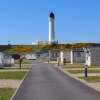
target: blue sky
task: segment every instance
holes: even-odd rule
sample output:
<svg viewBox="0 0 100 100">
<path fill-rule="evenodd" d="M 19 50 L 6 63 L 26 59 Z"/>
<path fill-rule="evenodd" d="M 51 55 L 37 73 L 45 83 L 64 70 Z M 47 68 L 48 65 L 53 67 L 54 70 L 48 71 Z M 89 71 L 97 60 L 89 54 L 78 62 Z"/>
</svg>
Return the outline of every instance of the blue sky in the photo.
<svg viewBox="0 0 100 100">
<path fill-rule="evenodd" d="M 0 3 L 0 44 L 7 44 L 9 40 L 13 44 L 31 44 L 32 41 L 39 40 L 48 40 L 48 16 L 51 10 L 52 11 L 55 13 L 56 19 L 56 40 L 58 40 L 62 42 L 100 42 L 100 0 L 1 0 Z"/>
</svg>

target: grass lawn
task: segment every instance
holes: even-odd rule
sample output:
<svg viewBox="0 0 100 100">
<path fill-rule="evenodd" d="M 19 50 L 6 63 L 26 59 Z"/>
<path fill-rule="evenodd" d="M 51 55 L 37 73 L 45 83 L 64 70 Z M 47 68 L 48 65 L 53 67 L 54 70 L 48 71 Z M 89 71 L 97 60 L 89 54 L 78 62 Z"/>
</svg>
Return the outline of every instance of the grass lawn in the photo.
<svg viewBox="0 0 100 100">
<path fill-rule="evenodd" d="M 62 68 L 84 68 L 84 64 L 76 64 L 70 65 L 72 64 L 69 64 L 62 66 Z M 91 66 L 88 68 L 100 68 L 100 66 Z"/>
<path fill-rule="evenodd" d="M 61 67 L 65 69 L 72 68 L 84 68 L 81 66 L 74 67 L 72 66 L 66 66 L 68 67 L 65 66 Z"/>
<path fill-rule="evenodd" d="M 100 76 L 88 76 L 87 78 L 83 77 L 78 77 L 81 79 L 83 79 L 89 82 L 100 82 Z"/>
<path fill-rule="evenodd" d="M 8 72 L 0 72 L 0 79 L 16 79 L 20 80 L 23 79 L 24 76 L 27 71 L 12 71 L 14 72 L 10 71 Z"/>
<path fill-rule="evenodd" d="M 33 61 L 31 60 L 23 60 L 22 64 L 32 64 Z"/>
<path fill-rule="evenodd" d="M 10 99 L 14 92 L 14 89 L 8 88 L 0 88 L 0 100 L 10 100 Z"/>
<path fill-rule="evenodd" d="M 14 70 L 12 71 L 16 70 L 14 71 L 18 70 L 20 71 L 24 70 L 28 70 L 32 67 L 29 65 L 22 65 L 21 69 L 19 66 L 20 65 L 17 65 L 13 67 L 7 67 L 0 69 L 0 71 L 4 71 L 9 70 L 7 71 Z"/>
<path fill-rule="evenodd" d="M 20 68 L 22 69 L 18 68 L 3 68 L 5 69 L 0 69 L 0 72 L 13 71 L 28 71 L 30 69 L 28 68 Z"/>
<path fill-rule="evenodd" d="M 69 72 L 75 74 L 80 73 L 84 73 L 84 70 L 66 70 Z M 94 70 L 96 69 L 92 70 L 88 70 L 88 73 L 100 73 L 100 70 Z"/>
<path fill-rule="evenodd" d="M 77 64 L 73 65 L 70 64 L 62 66 L 62 68 L 83 68 L 83 65 L 75 65 Z"/>
</svg>

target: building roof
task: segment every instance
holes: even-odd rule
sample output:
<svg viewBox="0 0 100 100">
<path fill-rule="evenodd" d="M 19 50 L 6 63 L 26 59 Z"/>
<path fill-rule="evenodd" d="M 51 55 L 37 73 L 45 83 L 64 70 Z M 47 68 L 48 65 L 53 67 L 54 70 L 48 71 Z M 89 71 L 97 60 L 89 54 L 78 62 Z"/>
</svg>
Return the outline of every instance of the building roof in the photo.
<svg viewBox="0 0 100 100">
<path fill-rule="evenodd" d="M 55 16 L 53 12 L 51 12 L 49 16 L 50 17 L 54 19 L 55 19 Z"/>
</svg>

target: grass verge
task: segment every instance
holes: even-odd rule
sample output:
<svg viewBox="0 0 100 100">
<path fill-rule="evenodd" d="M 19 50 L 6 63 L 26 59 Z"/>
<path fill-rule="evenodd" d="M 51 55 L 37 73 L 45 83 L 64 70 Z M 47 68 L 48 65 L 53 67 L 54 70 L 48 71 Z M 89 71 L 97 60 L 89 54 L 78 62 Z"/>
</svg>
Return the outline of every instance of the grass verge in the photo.
<svg viewBox="0 0 100 100">
<path fill-rule="evenodd" d="M 10 99 L 13 94 L 15 90 L 16 89 L 8 88 L 0 88 L 0 100 L 10 100 Z"/>
<path fill-rule="evenodd" d="M 83 73 L 84 73 L 84 70 L 66 70 L 69 72 L 74 74 Z M 88 73 L 100 73 L 100 70 L 94 70 L 96 69 L 92 70 L 88 70 Z"/>
<path fill-rule="evenodd" d="M 100 82 L 100 76 L 88 76 L 87 78 L 83 77 L 79 77 L 79 78 L 87 81 L 88 82 Z"/>
<path fill-rule="evenodd" d="M 23 79 L 24 76 L 27 71 L 12 71 L 14 72 L 10 71 L 8 72 L 0 72 L 0 79 L 16 79 L 20 80 Z"/>
<path fill-rule="evenodd" d="M 70 65 L 72 64 L 68 64 L 61 67 L 64 68 L 84 68 L 84 63 L 83 65 L 81 64 L 76 64 Z M 88 68 L 100 68 L 100 66 L 91 66 Z"/>
<path fill-rule="evenodd" d="M 62 68 L 83 68 L 83 66 L 81 65 L 73 65 L 70 64 L 62 66 Z"/>
</svg>

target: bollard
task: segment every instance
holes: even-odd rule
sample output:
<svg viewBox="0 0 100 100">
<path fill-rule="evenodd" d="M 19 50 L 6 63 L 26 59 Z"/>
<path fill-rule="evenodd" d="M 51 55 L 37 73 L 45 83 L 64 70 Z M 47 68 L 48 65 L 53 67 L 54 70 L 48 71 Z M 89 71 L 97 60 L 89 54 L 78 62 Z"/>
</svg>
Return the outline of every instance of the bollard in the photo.
<svg viewBox="0 0 100 100">
<path fill-rule="evenodd" d="M 59 60 L 57 65 L 59 66 Z"/>
<path fill-rule="evenodd" d="M 66 59 L 64 57 L 63 64 L 64 66 L 66 63 Z"/>
<path fill-rule="evenodd" d="M 85 70 L 84 75 L 85 73 L 85 78 L 89 77 L 88 76 L 88 71 L 87 67 L 89 66 L 85 65 L 84 66 Z"/>
<path fill-rule="evenodd" d="M 59 57 L 57 57 L 57 64 L 59 67 Z"/>
<path fill-rule="evenodd" d="M 48 59 L 48 63 L 49 65 L 49 61 Z"/>
<path fill-rule="evenodd" d="M 85 68 L 85 76 L 87 79 L 87 68 Z"/>
</svg>

